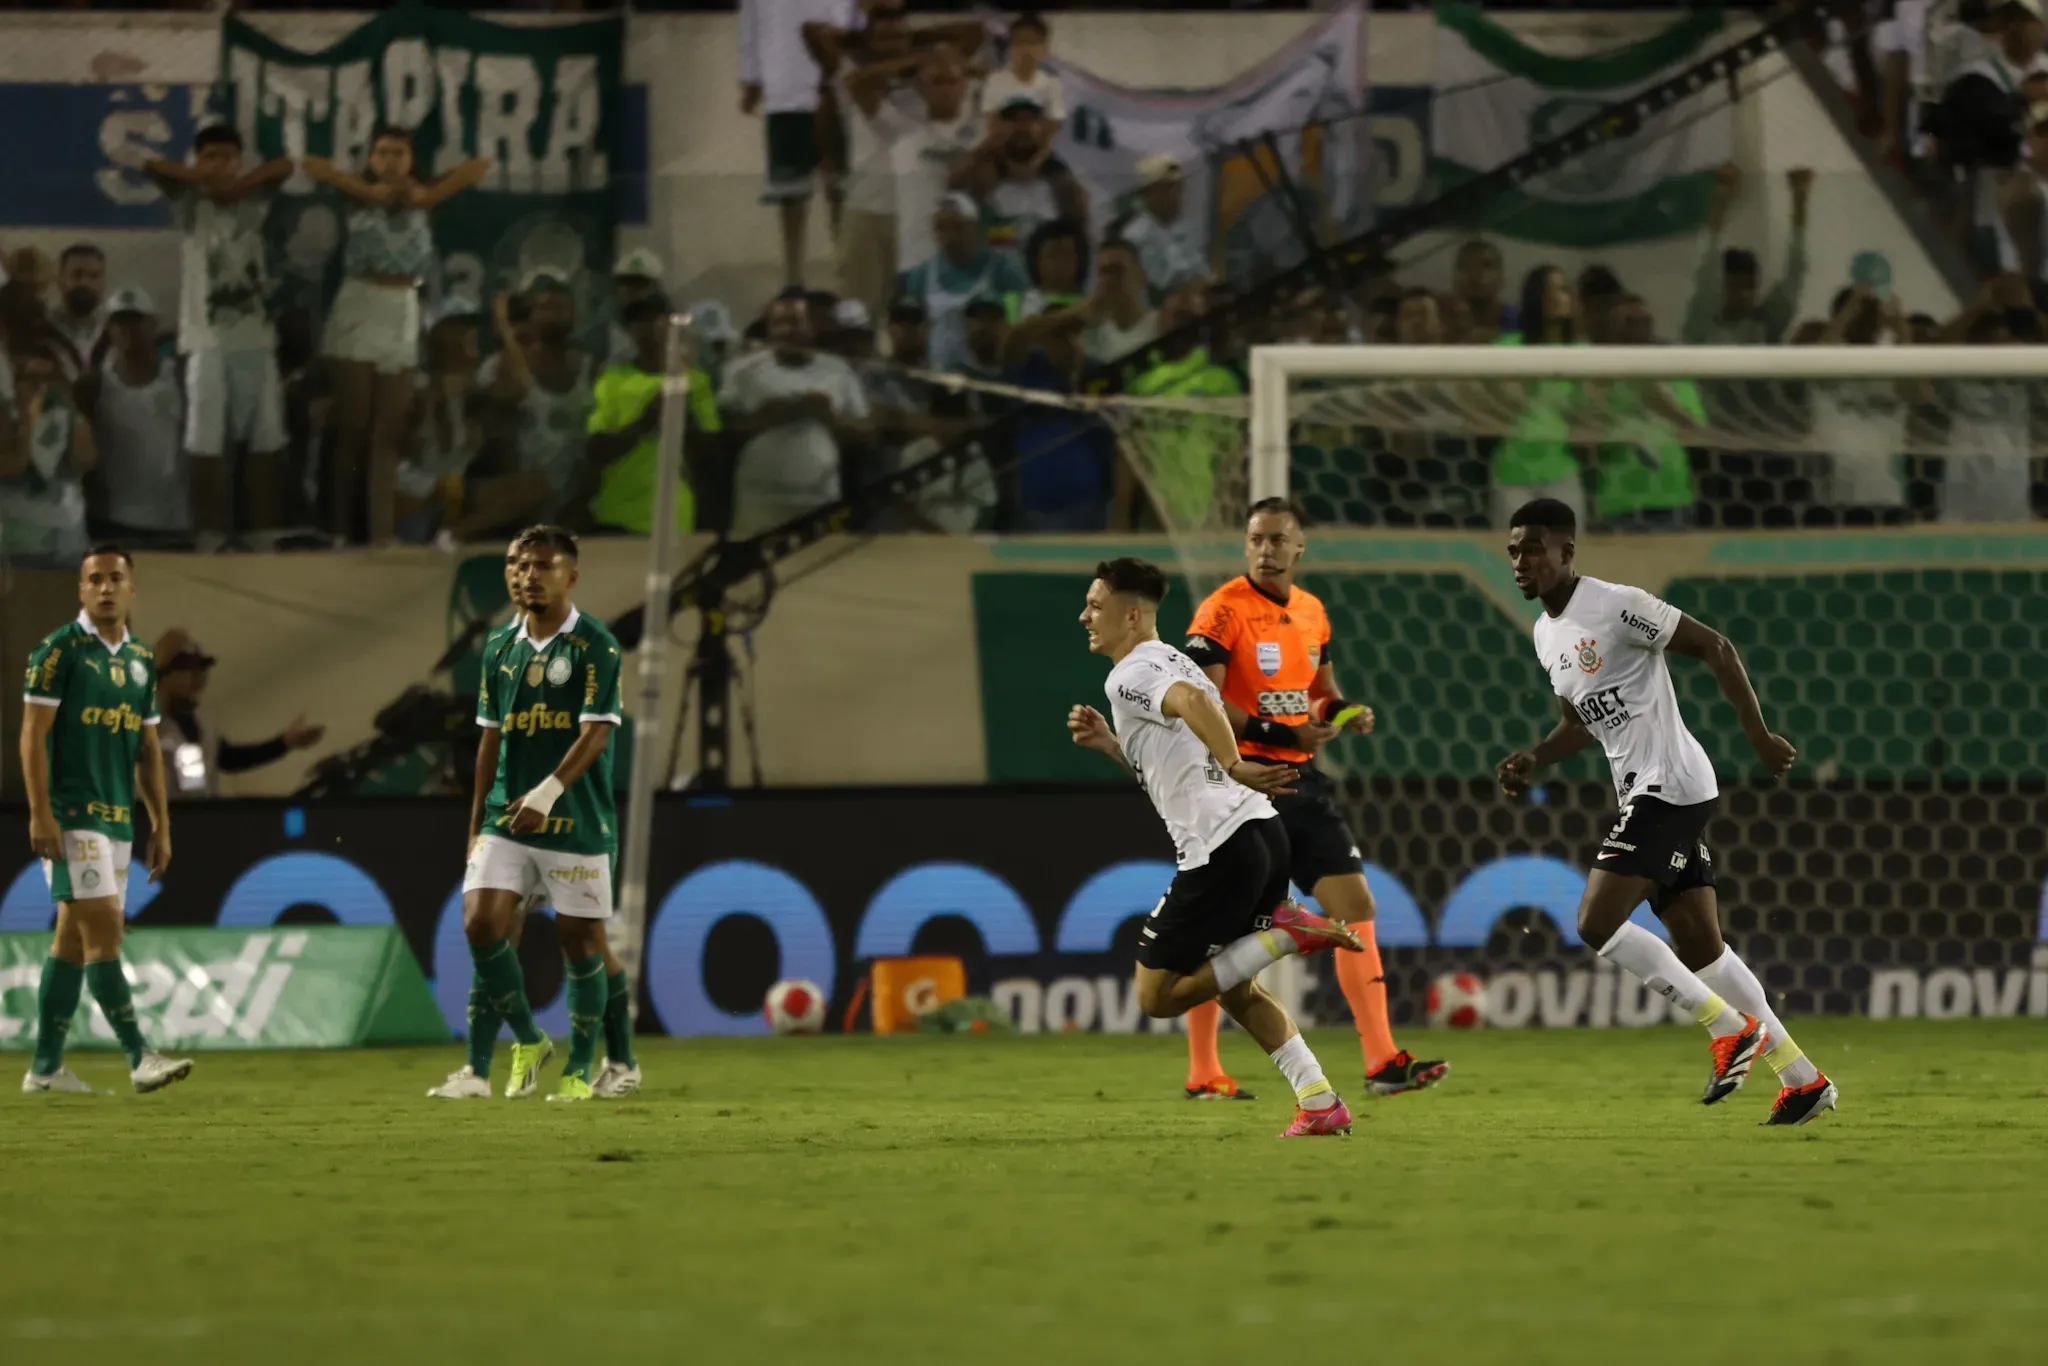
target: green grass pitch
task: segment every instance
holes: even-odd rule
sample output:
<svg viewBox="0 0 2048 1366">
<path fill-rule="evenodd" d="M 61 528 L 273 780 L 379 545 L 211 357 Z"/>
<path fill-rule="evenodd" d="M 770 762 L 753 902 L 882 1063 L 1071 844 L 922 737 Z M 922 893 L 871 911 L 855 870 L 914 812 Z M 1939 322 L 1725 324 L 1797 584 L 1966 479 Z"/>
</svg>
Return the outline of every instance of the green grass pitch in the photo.
<svg viewBox="0 0 2048 1366">
<path fill-rule="evenodd" d="M 871 1363 L 1513 1362 L 1938 1363 L 2039 1361 L 2048 1326 L 2048 1033 L 2022 1022 L 1801 1022 L 1802 1042 L 1844 1088 L 1842 1111 L 1798 1131 L 1757 1128 L 1774 1089 L 1766 1073 L 1723 1107 L 1698 1106 L 1707 1048 L 1690 1030 L 1408 1035 L 1456 1068 L 1437 1092 L 1374 1102 L 1356 1096 L 1357 1050 L 1349 1031 L 1320 1030 L 1312 1041 L 1361 1116 L 1352 1140 L 1276 1141 L 1292 1110 L 1249 1041 L 1226 1034 L 1226 1060 L 1261 1100 L 1197 1105 L 1181 1102 L 1178 1036 L 649 1042 L 647 1090 L 630 1103 L 430 1102 L 422 1093 L 460 1060 L 455 1048 L 332 1055 L 206 1055 L 191 1081 L 154 1097 L 21 1097 L 0 1097 L 0 1362 L 261 1363 Z M 126 1081 L 103 1053 L 75 1059 L 94 1084 Z"/>
</svg>

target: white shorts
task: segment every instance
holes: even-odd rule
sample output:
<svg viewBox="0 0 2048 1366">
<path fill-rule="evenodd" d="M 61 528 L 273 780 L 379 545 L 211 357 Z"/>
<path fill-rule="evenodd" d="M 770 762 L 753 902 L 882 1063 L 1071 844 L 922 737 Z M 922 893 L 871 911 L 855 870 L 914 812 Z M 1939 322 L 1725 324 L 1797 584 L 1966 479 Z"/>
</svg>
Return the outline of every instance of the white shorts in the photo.
<svg viewBox="0 0 2048 1366">
<path fill-rule="evenodd" d="M 614 909 L 609 854 L 578 854 L 538 849 L 501 836 L 486 834 L 477 838 L 465 871 L 463 892 L 484 889 L 512 891 L 521 897 L 523 912 L 550 904 L 558 915 L 602 920 L 610 918 Z"/>
<path fill-rule="evenodd" d="M 334 298 L 325 330 L 322 354 L 332 359 L 371 363 L 378 374 L 397 375 L 419 368 L 420 361 L 421 311 L 417 289 L 378 285 L 362 279 L 345 279 Z"/>
<path fill-rule="evenodd" d="M 42 861 L 42 868 L 54 902 L 67 902 L 112 897 L 125 912 L 125 897 L 133 842 L 113 839 L 97 831 L 64 831 L 61 836 L 66 857 L 61 865 L 46 859 Z"/>
<path fill-rule="evenodd" d="M 193 351 L 186 359 L 185 383 L 187 396 L 185 445 L 193 457 L 221 457 L 235 448 L 263 455 L 282 450 L 287 443 L 282 404 L 282 389 L 274 351 L 224 351 L 214 347 Z"/>
</svg>

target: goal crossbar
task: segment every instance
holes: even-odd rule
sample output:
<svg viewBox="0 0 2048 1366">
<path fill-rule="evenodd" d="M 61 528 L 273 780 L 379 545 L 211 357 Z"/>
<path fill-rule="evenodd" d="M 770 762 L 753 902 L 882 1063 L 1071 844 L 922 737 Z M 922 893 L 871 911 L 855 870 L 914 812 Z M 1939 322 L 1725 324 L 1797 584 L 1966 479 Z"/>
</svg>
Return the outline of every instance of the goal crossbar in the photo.
<svg viewBox="0 0 2048 1366">
<path fill-rule="evenodd" d="M 2048 347 L 1876 346 L 1339 346 L 1277 345 L 1253 347 L 1250 357 L 1250 489 L 1253 500 L 1288 495 L 1290 389 L 1296 381 L 1334 379 L 1472 381 L 1525 380 L 1651 380 L 1894 381 L 1918 379 L 2048 380 Z"/>
</svg>

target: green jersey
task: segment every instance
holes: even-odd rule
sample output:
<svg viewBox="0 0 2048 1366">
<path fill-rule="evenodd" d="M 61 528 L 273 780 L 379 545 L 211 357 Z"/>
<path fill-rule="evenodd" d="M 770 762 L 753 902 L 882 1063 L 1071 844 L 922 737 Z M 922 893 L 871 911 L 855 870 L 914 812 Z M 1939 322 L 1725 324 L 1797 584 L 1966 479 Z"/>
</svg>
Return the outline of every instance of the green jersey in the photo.
<svg viewBox="0 0 2048 1366">
<path fill-rule="evenodd" d="M 1242 460 L 1242 423 L 1219 414 L 1196 414 L 1158 425 L 1147 433 L 1153 488 L 1171 522 L 1179 524 L 1199 523 L 1209 516 L 1214 501 L 1217 470 L 1233 457 Z M 1235 397 L 1245 394 L 1245 386 L 1234 371 L 1212 360 L 1208 347 L 1198 345 L 1176 361 L 1150 356 L 1151 367 L 1127 381 L 1126 392 L 1137 397 Z"/>
<path fill-rule="evenodd" d="M 1601 444 L 1595 507 L 1600 518 L 1620 517 L 1639 512 L 1690 508 L 1696 500 L 1688 454 L 1672 422 L 1650 403 L 1644 381 L 1622 381 L 1608 390 L 1606 427 L 1616 440 Z M 1706 420 L 1706 410 L 1697 387 L 1683 380 L 1667 382 L 1662 388 L 1669 404 L 1702 426 Z"/>
<path fill-rule="evenodd" d="M 576 742 L 584 722 L 621 723 L 620 649 L 604 625 L 572 608 L 561 629 L 546 641 L 533 641 L 524 620 L 499 628 L 486 640 L 479 694 L 478 725 L 502 730 L 496 776 L 484 808 L 484 831 L 538 848 L 580 854 L 614 853 L 618 844 L 610 747 L 557 801 L 540 831 L 514 835 L 507 807 L 553 773 Z"/>
<path fill-rule="evenodd" d="M 153 654 L 124 630 L 120 646 L 111 648 L 101 639 L 83 611 L 77 619 L 47 636 L 30 654 L 24 699 L 30 706 L 55 706 L 58 715 L 48 738 L 50 800 L 61 830 L 97 831 L 115 840 L 132 841 L 135 774 L 143 726 L 159 723 Z"/>
<path fill-rule="evenodd" d="M 1578 477 L 1579 467 L 1570 439 L 1573 421 L 1588 398 L 1586 387 L 1576 380 L 1528 380 L 1522 386 L 1526 401 L 1512 428 L 1497 444 L 1493 458 L 1493 483 L 1516 486 L 1560 482 Z M 1498 338 L 1495 345 L 1524 345 L 1522 333 L 1507 333 Z"/>
</svg>

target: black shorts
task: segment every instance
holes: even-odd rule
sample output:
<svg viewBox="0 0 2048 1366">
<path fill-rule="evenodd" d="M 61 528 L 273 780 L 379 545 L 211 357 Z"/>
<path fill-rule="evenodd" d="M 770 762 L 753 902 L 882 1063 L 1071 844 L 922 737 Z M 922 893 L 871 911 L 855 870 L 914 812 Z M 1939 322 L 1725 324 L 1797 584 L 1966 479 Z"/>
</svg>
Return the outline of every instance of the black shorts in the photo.
<svg viewBox="0 0 2048 1366">
<path fill-rule="evenodd" d="M 767 150 L 767 176 L 762 198 L 766 202 L 808 199 L 812 191 L 814 174 L 821 165 L 815 113 L 806 111 L 769 113 L 764 120 Z"/>
<path fill-rule="evenodd" d="M 1201 867 L 1178 872 L 1162 900 L 1142 924 L 1137 955 L 1139 965 L 1183 975 L 1193 973 L 1223 946 L 1269 925 L 1272 912 L 1287 895 L 1289 855 L 1286 832 L 1277 818 L 1252 819 L 1230 835 Z"/>
<path fill-rule="evenodd" d="M 1717 798 L 1689 805 L 1673 805 L 1654 797 L 1638 796 L 1623 804 L 1619 817 L 1604 839 L 1594 861 L 1594 868 L 1626 876 L 1648 878 L 1658 885 L 1651 898 L 1653 909 L 1660 911 L 1678 895 L 1699 888 L 1716 886 L 1711 855 L 1703 834 L 1717 807 Z"/>
<path fill-rule="evenodd" d="M 1290 873 L 1294 885 L 1309 896 L 1322 878 L 1362 873 L 1362 861 L 1358 844 L 1337 801 L 1337 785 L 1329 776 L 1311 766 L 1302 767 L 1293 793 L 1271 798 L 1285 829 L 1291 850 Z"/>
</svg>

